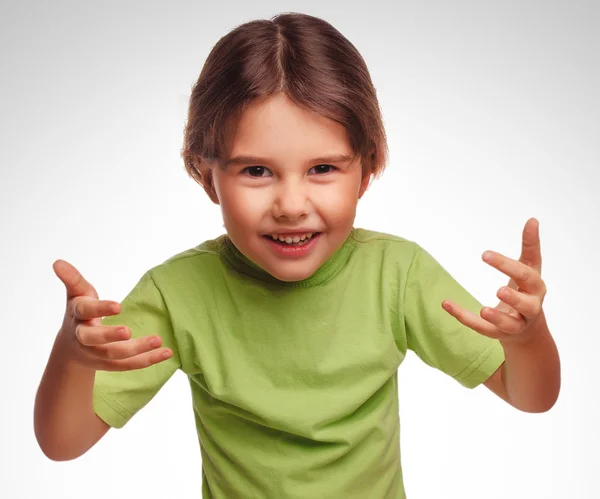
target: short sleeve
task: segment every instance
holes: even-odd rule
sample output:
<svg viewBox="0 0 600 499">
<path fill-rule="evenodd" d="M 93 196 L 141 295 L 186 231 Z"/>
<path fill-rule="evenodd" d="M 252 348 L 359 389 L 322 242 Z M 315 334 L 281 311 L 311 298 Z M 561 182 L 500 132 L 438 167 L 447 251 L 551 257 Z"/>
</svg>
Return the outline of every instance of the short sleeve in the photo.
<svg viewBox="0 0 600 499">
<path fill-rule="evenodd" d="M 170 358 L 146 368 L 129 371 L 96 371 L 93 398 L 93 404 L 96 414 L 112 427 L 119 428 L 125 425 L 131 417 L 149 402 L 180 366 L 179 354 L 170 317 L 162 296 L 148 271 L 121 302 L 121 313 L 115 316 L 104 317 L 103 325 L 125 325 L 130 328 L 133 338 L 156 334 L 162 338 L 162 346 L 170 348 L 174 353 Z"/>
<path fill-rule="evenodd" d="M 479 315 L 482 305 L 470 294 L 423 248 L 417 245 L 407 276 L 404 300 L 405 322 L 408 348 L 412 350 L 427 364 L 449 375 L 466 387 L 473 388 L 485 381 L 504 363 L 504 351 L 499 341 L 482 335 L 461 323 L 442 308 L 442 301 L 449 299 L 457 303 L 466 309 Z"/>
</svg>

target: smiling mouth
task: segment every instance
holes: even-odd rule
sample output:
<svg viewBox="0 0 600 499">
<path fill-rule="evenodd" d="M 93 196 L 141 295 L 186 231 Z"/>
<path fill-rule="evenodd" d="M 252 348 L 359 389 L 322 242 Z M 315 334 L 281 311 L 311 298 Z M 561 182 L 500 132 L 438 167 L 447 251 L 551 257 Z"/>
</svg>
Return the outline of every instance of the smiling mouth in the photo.
<svg viewBox="0 0 600 499">
<path fill-rule="evenodd" d="M 262 236 L 279 244 L 286 246 L 302 246 L 306 244 L 315 237 L 321 233 L 319 232 L 307 232 L 309 233 L 291 235 L 285 234 L 276 234 L 276 233 Z"/>
</svg>

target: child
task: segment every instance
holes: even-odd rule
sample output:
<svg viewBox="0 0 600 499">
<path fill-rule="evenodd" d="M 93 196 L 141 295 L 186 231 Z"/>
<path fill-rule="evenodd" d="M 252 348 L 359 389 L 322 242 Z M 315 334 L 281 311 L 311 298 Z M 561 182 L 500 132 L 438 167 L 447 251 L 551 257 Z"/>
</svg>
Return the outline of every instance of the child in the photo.
<svg viewBox="0 0 600 499">
<path fill-rule="evenodd" d="M 515 407 L 530 412 L 547 411 L 557 399 L 560 381 L 558 354 L 541 310 L 544 294 L 537 220 L 528 220 L 523 233 L 523 252 L 518 262 L 491 251 L 488 263 L 512 278 L 496 309 L 485 308 L 466 292 L 424 248 L 404 238 L 353 228 L 357 204 L 369 184 L 385 168 L 387 145 L 376 94 L 364 61 L 353 45 L 325 21 L 305 15 L 285 13 L 270 20 L 245 23 L 227 34 L 214 47 L 192 92 L 182 155 L 188 172 L 221 209 L 227 234 L 176 255 L 146 272 L 121 304 L 102 299 L 74 267 L 59 259 L 53 268 L 67 288 L 67 309 L 37 394 L 35 410 L 35 434 L 44 453 L 53 460 L 71 460 L 88 451 L 111 427 L 120 428 L 146 405 L 178 368 L 189 376 L 201 453 L 203 498 L 405 498 L 400 462 L 397 370 L 408 349 L 470 389 L 482 383 Z"/>
</svg>

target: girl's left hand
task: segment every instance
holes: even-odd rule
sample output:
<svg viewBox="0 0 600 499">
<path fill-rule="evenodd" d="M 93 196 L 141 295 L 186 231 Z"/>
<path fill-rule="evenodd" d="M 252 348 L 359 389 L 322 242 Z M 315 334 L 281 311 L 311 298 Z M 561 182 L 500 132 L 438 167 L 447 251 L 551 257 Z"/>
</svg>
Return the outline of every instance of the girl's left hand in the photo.
<svg viewBox="0 0 600 499">
<path fill-rule="evenodd" d="M 542 306 L 547 287 L 541 277 L 541 267 L 542 263 L 539 232 L 539 222 L 533 217 L 526 222 L 523 232 L 521 256 L 518 261 L 509 258 L 497 252 L 487 251 L 482 255 L 484 261 L 510 277 L 508 286 L 498 289 L 497 296 L 501 301 L 495 308 L 483 307 L 479 316 L 448 300 L 442 301 L 442 307 L 460 322 L 481 334 L 505 342 L 528 342 L 545 322 Z"/>
</svg>

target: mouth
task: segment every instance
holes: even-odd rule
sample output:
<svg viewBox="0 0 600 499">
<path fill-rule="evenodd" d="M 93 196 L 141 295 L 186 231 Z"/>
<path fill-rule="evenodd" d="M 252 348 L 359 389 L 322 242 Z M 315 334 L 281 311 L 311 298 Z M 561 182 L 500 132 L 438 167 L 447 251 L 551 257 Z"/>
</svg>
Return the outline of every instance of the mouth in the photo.
<svg viewBox="0 0 600 499">
<path fill-rule="evenodd" d="M 308 232 L 304 233 L 289 233 L 281 234 L 275 233 L 262 236 L 267 239 L 283 246 L 299 247 L 305 245 L 311 241 L 311 240 L 322 233 L 319 232 Z"/>
</svg>

